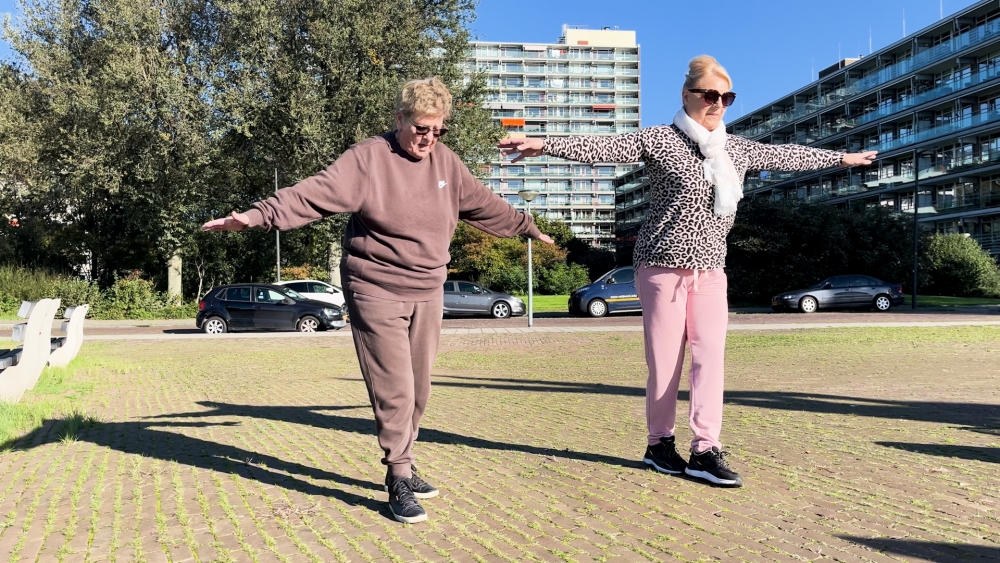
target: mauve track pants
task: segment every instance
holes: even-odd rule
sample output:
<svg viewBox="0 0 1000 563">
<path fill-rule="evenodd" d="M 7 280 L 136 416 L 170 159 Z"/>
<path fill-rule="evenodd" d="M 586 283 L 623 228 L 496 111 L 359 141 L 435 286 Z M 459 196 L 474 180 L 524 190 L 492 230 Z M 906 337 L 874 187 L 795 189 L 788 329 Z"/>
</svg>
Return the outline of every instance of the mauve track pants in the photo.
<svg viewBox="0 0 1000 563">
<path fill-rule="evenodd" d="M 413 459 L 412 446 L 418 435 L 419 423 L 430 396 L 430 378 L 440 339 L 443 309 L 443 292 L 430 301 L 399 301 L 383 299 L 346 290 L 345 294 L 356 351 L 374 413 L 379 444 L 385 453 L 383 461 L 393 476 L 410 477 Z"/>
</svg>

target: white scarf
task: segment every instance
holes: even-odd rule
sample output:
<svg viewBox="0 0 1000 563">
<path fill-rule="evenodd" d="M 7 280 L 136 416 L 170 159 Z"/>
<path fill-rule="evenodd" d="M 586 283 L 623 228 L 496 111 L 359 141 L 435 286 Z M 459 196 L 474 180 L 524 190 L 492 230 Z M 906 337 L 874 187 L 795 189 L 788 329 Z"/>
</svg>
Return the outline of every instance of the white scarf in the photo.
<svg viewBox="0 0 1000 563">
<path fill-rule="evenodd" d="M 719 125 L 711 132 L 695 121 L 682 108 L 675 114 L 673 123 L 690 138 L 698 143 L 701 152 L 705 157 L 703 165 L 706 180 L 715 186 L 715 196 L 714 211 L 716 215 L 723 216 L 736 212 L 738 202 L 743 196 L 743 184 L 737 174 L 733 163 L 725 148 L 727 136 L 725 125 L 720 121 Z"/>
</svg>

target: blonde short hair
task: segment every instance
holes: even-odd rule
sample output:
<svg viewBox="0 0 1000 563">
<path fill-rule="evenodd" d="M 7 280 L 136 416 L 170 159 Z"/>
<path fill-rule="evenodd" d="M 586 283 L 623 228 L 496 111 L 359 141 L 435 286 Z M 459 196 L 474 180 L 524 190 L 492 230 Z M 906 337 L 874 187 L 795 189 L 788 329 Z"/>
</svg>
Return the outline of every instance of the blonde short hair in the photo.
<svg viewBox="0 0 1000 563">
<path fill-rule="evenodd" d="M 437 77 L 408 81 L 403 87 L 396 99 L 396 110 L 402 112 L 405 116 L 410 117 L 417 115 L 442 116 L 447 119 L 450 115 L 452 107 L 452 95 L 446 85 Z"/>
<path fill-rule="evenodd" d="M 725 68 L 720 65 L 717 60 L 708 55 L 701 55 L 692 59 L 689 63 L 689 70 L 685 77 L 684 88 L 692 88 L 704 77 L 710 74 L 714 74 L 726 80 L 729 84 L 730 89 L 732 86 L 732 81 Z"/>
</svg>

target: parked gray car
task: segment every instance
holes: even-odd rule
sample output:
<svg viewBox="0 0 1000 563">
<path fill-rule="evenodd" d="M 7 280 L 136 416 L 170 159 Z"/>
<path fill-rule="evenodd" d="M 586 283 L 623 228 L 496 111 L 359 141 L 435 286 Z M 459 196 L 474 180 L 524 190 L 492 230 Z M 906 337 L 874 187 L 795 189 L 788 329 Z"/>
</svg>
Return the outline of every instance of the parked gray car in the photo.
<svg viewBox="0 0 1000 563">
<path fill-rule="evenodd" d="M 806 313 L 813 313 L 819 309 L 838 308 L 872 308 L 884 312 L 904 303 L 904 296 L 901 285 L 896 283 L 887 283 L 868 276 L 854 275 L 845 275 L 828 278 L 807 289 L 789 291 L 772 297 L 772 309 L 776 311 L 789 310 L 796 310 Z"/>
<path fill-rule="evenodd" d="M 447 280 L 444 285 L 444 314 L 452 316 L 463 315 L 490 315 L 496 318 L 506 318 L 512 316 L 520 316 L 526 314 L 525 303 L 520 299 L 508 294 L 495 292 L 474 283 L 466 281 L 457 281 Z"/>
</svg>

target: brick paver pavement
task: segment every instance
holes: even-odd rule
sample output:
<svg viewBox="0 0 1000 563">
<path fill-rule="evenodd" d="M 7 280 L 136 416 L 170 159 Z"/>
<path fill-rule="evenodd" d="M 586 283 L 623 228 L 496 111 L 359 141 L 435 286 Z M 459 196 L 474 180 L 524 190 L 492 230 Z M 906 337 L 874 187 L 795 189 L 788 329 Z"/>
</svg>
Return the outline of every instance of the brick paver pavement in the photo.
<svg viewBox="0 0 1000 563">
<path fill-rule="evenodd" d="M 102 421 L 65 440 L 66 421 L 51 421 L 0 457 L 0 561 L 804 561 L 959 561 L 1000 559 L 1000 393 L 1000 327 L 928 329 L 822 330 L 788 334 L 743 333 L 730 335 L 725 440 L 748 485 L 742 489 L 722 489 L 646 471 L 638 461 L 645 441 L 641 334 L 634 332 L 558 332 L 446 335 L 435 371 L 433 395 L 416 450 L 421 474 L 441 488 L 441 497 L 423 502 L 431 517 L 426 524 L 403 526 L 388 516 L 372 419 L 349 338 L 89 343 L 79 383 L 94 385 L 80 409 Z M 678 441 L 691 439 L 682 420 Z"/>
</svg>

